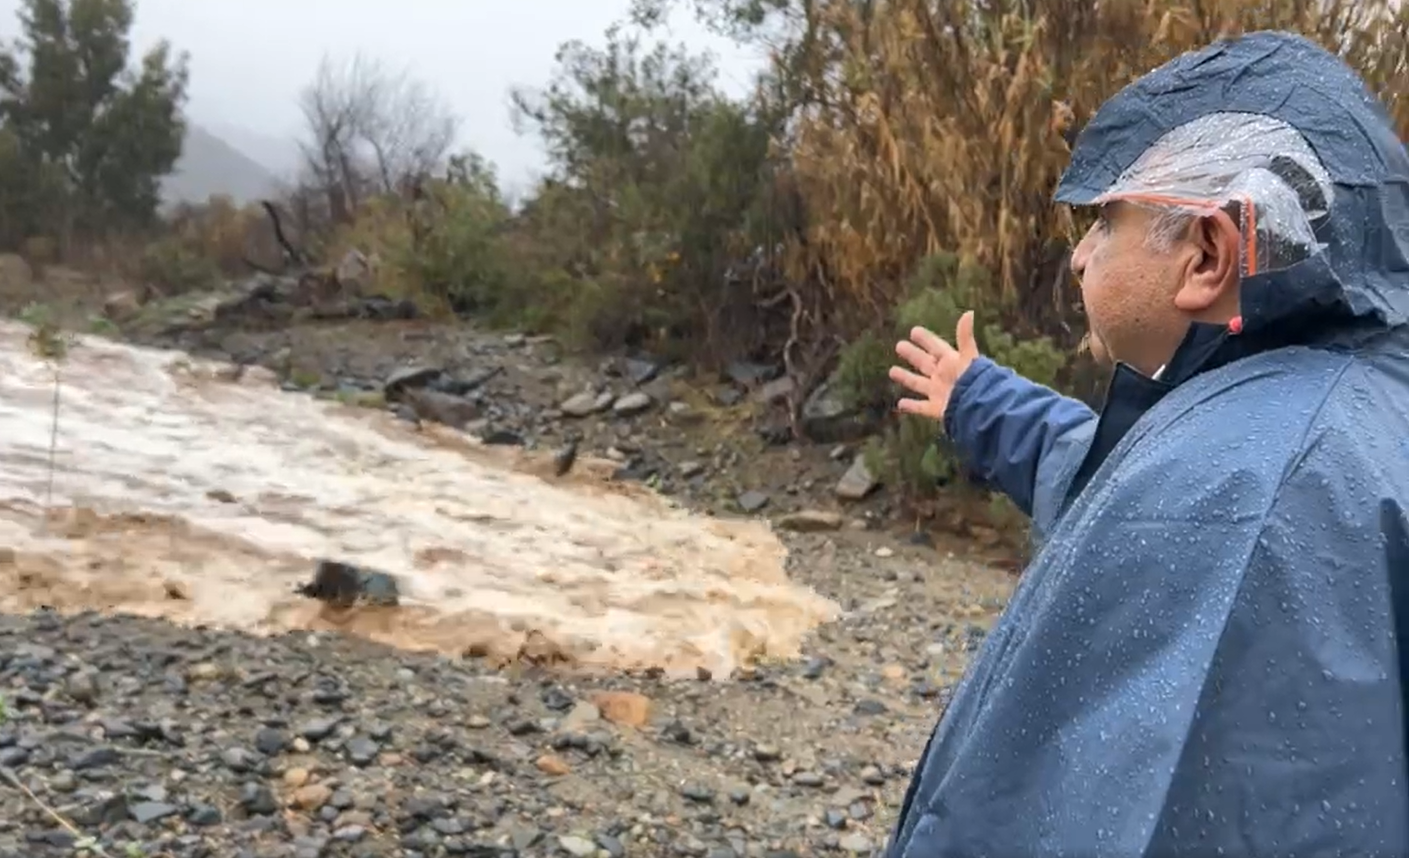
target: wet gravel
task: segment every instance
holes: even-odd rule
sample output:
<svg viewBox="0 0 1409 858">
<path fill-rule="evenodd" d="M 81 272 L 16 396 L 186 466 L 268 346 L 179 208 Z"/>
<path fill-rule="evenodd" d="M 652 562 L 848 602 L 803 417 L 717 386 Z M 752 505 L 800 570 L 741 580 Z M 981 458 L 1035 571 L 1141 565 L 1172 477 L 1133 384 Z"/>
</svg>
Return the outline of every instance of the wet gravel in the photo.
<svg viewBox="0 0 1409 858">
<path fill-rule="evenodd" d="M 588 675 L 518 663 L 497 669 L 480 661 L 401 652 L 337 634 L 303 633 L 267 638 L 98 614 L 0 616 L 0 775 L 0 856 L 72 855 L 88 842 L 114 856 L 205 856 L 263 858 L 331 856 L 760 856 L 872 854 L 884 840 L 911 766 L 965 661 L 1001 603 L 1004 579 L 919 550 L 878 558 L 863 542 L 838 535 L 795 537 L 796 563 L 806 559 L 850 611 L 844 620 L 820 629 L 801 660 L 759 666 L 728 679 L 669 681 L 650 675 Z"/>
</svg>

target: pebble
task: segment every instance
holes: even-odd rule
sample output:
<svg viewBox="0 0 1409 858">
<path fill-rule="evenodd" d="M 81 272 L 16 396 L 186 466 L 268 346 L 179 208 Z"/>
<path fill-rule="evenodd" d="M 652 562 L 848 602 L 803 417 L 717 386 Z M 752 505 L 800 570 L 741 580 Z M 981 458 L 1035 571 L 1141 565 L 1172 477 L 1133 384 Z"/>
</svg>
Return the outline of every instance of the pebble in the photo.
<svg viewBox="0 0 1409 858">
<path fill-rule="evenodd" d="M 612 405 L 613 412 L 620 416 L 632 416 L 648 410 L 652 406 L 653 401 L 650 395 L 642 391 L 633 391 L 618 398 Z"/>
<path fill-rule="evenodd" d="M 555 777 L 569 774 L 572 770 L 569 764 L 559 756 L 551 754 L 544 754 L 538 758 L 535 764 L 540 771 L 547 775 Z"/>
<path fill-rule="evenodd" d="M 573 835 L 563 835 L 558 841 L 560 847 L 570 855 L 585 858 L 595 855 L 597 847 L 591 840 Z"/>
</svg>

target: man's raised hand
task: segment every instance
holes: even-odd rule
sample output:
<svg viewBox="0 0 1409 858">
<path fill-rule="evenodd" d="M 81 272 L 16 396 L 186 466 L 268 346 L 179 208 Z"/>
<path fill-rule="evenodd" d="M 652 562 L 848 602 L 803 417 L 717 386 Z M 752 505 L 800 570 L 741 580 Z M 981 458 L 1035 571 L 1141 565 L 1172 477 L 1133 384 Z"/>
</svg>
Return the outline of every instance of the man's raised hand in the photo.
<svg viewBox="0 0 1409 858">
<path fill-rule="evenodd" d="M 974 314 L 970 310 L 961 316 L 956 327 L 956 347 L 927 329 L 917 326 L 910 331 L 910 339 L 897 342 L 896 354 L 916 371 L 911 371 L 899 366 L 892 366 L 889 371 L 890 379 L 914 394 L 919 398 L 901 398 L 897 406 L 900 411 L 942 421 L 955 385 L 959 378 L 979 354 L 973 332 Z"/>
</svg>

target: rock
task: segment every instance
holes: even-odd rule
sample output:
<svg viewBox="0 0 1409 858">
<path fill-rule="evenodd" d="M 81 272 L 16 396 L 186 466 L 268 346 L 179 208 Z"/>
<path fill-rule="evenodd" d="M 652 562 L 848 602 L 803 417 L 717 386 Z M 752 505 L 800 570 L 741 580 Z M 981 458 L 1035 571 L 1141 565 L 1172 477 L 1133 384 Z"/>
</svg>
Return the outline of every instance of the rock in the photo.
<svg viewBox="0 0 1409 858">
<path fill-rule="evenodd" d="M 103 315 L 109 320 L 120 323 L 132 319 L 141 311 L 142 304 L 135 291 L 129 290 L 123 290 L 109 294 L 103 302 Z"/>
<path fill-rule="evenodd" d="M 618 398 L 612 405 L 613 412 L 619 416 L 632 416 L 648 410 L 653 405 L 653 400 L 650 395 L 642 391 L 633 391 Z"/>
<path fill-rule="evenodd" d="M 71 699 L 82 705 L 91 707 L 97 701 L 99 690 L 95 675 L 91 671 L 84 670 L 68 675 L 65 684 L 65 690 Z"/>
<path fill-rule="evenodd" d="M 169 803 L 154 801 L 144 801 L 129 806 L 128 811 L 132 819 L 138 823 L 145 825 L 167 817 L 179 814 L 180 808 Z"/>
<path fill-rule="evenodd" d="M 777 378 L 782 374 L 784 368 L 775 364 L 759 364 L 741 361 L 737 361 L 729 364 L 725 369 L 725 374 L 727 378 L 744 387 L 752 387 Z"/>
<path fill-rule="evenodd" d="M 313 812 L 324 806 L 332 796 L 333 792 L 331 788 L 321 783 L 304 785 L 293 792 L 292 804 L 297 808 L 306 812 Z"/>
<path fill-rule="evenodd" d="M 715 391 L 713 395 L 714 401 L 719 405 L 725 407 L 730 407 L 738 404 L 743 399 L 744 395 L 737 388 L 727 387 Z"/>
<path fill-rule="evenodd" d="M 587 839 L 572 835 L 566 835 L 558 837 L 558 844 L 562 850 L 577 858 L 589 858 L 597 853 L 596 844 Z"/>
<path fill-rule="evenodd" d="M 854 832 L 842 836 L 838 842 L 839 849 L 852 854 L 869 854 L 874 849 L 874 845 L 868 836 L 859 832 Z"/>
<path fill-rule="evenodd" d="M 751 514 L 760 510 L 766 506 L 769 502 L 769 496 L 761 492 L 752 490 L 741 493 L 737 499 L 737 503 L 741 511 L 747 514 Z"/>
<path fill-rule="evenodd" d="M 386 400 L 390 402 L 397 401 L 405 390 L 424 388 L 434 380 L 443 375 L 443 370 L 437 367 L 425 366 L 412 366 L 401 368 L 392 373 L 385 381 L 382 388 Z"/>
<path fill-rule="evenodd" d="M 254 783 L 247 783 L 242 786 L 240 797 L 240 805 L 249 813 L 257 815 L 268 815 L 276 813 L 280 807 L 272 791 L 266 786 Z"/>
<path fill-rule="evenodd" d="M 837 385 L 834 380 L 829 380 L 816 388 L 804 403 L 800 416 L 804 434 L 810 439 L 819 443 L 831 443 L 854 440 L 862 437 L 873 428 L 873 420 L 864 419 L 860 411 L 847 405 L 836 392 Z"/>
<path fill-rule="evenodd" d="M 232 771 L 239 773 L 247 772 L 260 766 L 262 761 L 259 755 L 243 747 L 230 747 L 221 752 L 220 758 L 225 767 Z"/>
<path fill-rule="evenodd" d="M 410 298 L 395 299 L 378 295 L 370 295 L 357 300 L 352 309 L 352 315 L 357 318 L 365 318 L 386 321 L 417 319 L 420 315 L 420 309 Z"/>
<path fill-rule="evenodd" d="M 191 807 L 186 816 L 188 822 L 192 825 L 198 827 L 208 827 L 218 825 L 223 821 L 223 815 L 219 808 L 206 804 L 196 804 Z"/>
<path fill-rule="evenodd" d="M 358 249 L 352 247 L 344 255 L 335 269 L 334 276 L 339 287 L 347 294 L 360 294 L 372 286 L 373 266 L 367 257 Z"/>
<path fill-rule="evenodd" d="M 651 701 L 641 694 L 625 691 L 605 691 L 594 694 L 591 698 L 592 703 L 597 706 L 605 720 L 624 726 L 641 727 L 649 721 L 651 710 Z"/>
<path fill-rule="evenodd" d="M 785 376 L 765 383 L 756 390 L 755 397 L 758 401 L 766 405 L 771 405 L 778 402 L 784 402 L 795 388 L 795 383 L 792 378 Z"/>
<path fill-rule="evenodd" d="M 263 728 L 256 733 L 254 743 L 256 750 L 267 756 L 275 756 L 282 752 L 287 744 L 288 738 L 282 731 L 272 728 Z"/>
<path fill-rule="evenodd" d="M 346 825 L 333 830 L 332 839 L 336 841 L 352 843 L 361 841 L 366 835 L 367 829 L 360 825 Z"/>
<path fill-rule="evenodd" d="M 601 710 L 595 705 L 586 701 L 578 701 L 572 709 L 562 720 L 559 725 L 559 729 L 564 732 L 581 732 L 585 728 L 601 720 Z"/>
<path fill-rule="evenodd" d="M 682 796 L 692 802 L 705 804 L 706 803 L 713 803 L 715 799 L 715 792 L 707 787 L 699 784 L 690 783 L 683 786 L 680 791 Z"/>
<path fill-rule="evenodd" d="M 116 750 L 110 747 L 100 746 L 78 754 L 69 760 L 69 768 L 75 771 L 81 771 L 102 768 L 112 765 L 120 761 L 121 757 Z"/>
<path fill-rule="evenodd" d="M 835 494 L 842 499 L 851 500 L 859 500 L 864 498 L 872 492 L 879 484 L 865 463 L 864 456 L 858 455 L 853 460 L 850 466 L 838 483 L 835 489 Z"/>
<path fill-rule="evenodd" d="M 599 412 L 610 406 L 612 400 L 609 398 L 603 401 L 605 395 L 588 391 L 584 391 L 570 397 L 559 405 L 559 409 L 566 416 L 579 418 L 586 417 Z"/>
<path fill-rule="evenodd" d="M 364 767 L 373 763 L 381 749 L 378 743 L 366 737 L 357 737 L 347 743 L 348 759 L 357 766 Z"/>
<path fill-rule="evenodd" d="M 525 438 L 519 433 L 511 430 L 500 428 L 490 428 L 486 427 L 484 431 L 478 433 L 482 442 L 490 446 L 524 446 Z M 465 430 L 471 430 L 468 425 Z"/>
<path fill-rule="evenodd" d="M 687 745 L 694 744 L 698 741 L 695 735 L 688 726 L 677 720 L 667 725 L 662 731 L 662 735 L 672 741 L 681 744 Z"/>
<path fill-rule="evenodd" d="M 456 429 L 462 429 L 469 423 L 480 416 L 480 406 L 473 401 L 460 396 L 430 389 L 412 389 L 404 392 L 402 399 L 418 419 L 440 424 Z"/>
<path fill-rule="evenodd" d="M 839 529 L 843 522 L 843 517 L 837 513 L 815 510 L 803 510 L 784 515 L 775 521 L 778 529 L 796 532 L 815 532 L 830 531 Z"/>
<path fill-rule="evenodd" d="M 661 363 L 651 360 L 628 358 L 622 361 L 619 370 L 628 380 L 637 385 L 647 384 L 656 378 L 661 369 Z"/>
<path fill-rule="evenodd" d="M 540 698 L 546 708 L 556 712 L 564 712 L 572 708 L 576 702 L 572 695 L 557 685 L 550 685 L 541 692 Z"/>
<path fill-rule="evenodd" d="M 283 778 L 284 783 L 288 788 L 296 789 L 301 787 L 308 783 L 311 777 L 311 773 L 307 769 L 298 767 L 294 767 L 285 771 Z"/>
<path fill-rule="evenodd" d="M 535 762 L 536 767 L 545 774 L 556 777 L 566 775 L 571 772 L 571 768 L 565 760 L 553 754 L 545 754 L 537 758 Z"/>
<path fill-rule="evenodd" d="M 515 850 L 521 852 L 531 847 L 540 841 L 544 836 L 543 831 L 536 826 L 529 824 L 511 824 L 509 828 L 510 843 Z"/>
<path fill-rule="evenodd" d="M 301 725 L 298 729 L 299 735 L 312 742 L 317 742 L 326 738 L 334 732 L 340 722 L 339 718 L 315 718 Z"/>
<path fill-rule="evenodd" d="M 297 588 L 296 592 L 306 597 L 318 599 L 336 607 L 347 608 L 359 602 L 385 606 L 395 606 L 399 601 L 400 588 L 395 577 L 390 574 L 328 559 L 320 559 L 312 581 Z"/>
<path fill-rule="evenodd" d="M 825 782 L 823 776 L 817 773 L 805 770 L 796 772 L 792 777 L 793 783 L 802 786 L 816 788 L 823 786 Z"/>
</svg>

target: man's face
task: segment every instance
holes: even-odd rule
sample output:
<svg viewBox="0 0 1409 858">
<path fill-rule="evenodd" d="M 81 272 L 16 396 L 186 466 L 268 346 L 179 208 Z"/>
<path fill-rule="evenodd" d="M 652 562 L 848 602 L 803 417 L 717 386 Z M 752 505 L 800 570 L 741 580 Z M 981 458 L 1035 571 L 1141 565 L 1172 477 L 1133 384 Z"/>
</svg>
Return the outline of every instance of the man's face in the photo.
<svg viewBox="0 0 1409 858">
<path fill-rule="evenodd" d="M 1175 306 L 1174 299 L 1184 281 L 1188 263 L 1185 242 L 1178 240 L 1167 250 L 1153 248 L 1146 238 L 1156 213 L 1150 209 L 1120 201 L 1102 205 L 1098 220 L 1084 236 L 1073 253 L 1071 267 L 1080 280 L 1082 297 L 1089 324 L 1089 345 L 1095 358 L 1103 363 L 1122 361 L 1151 376 L 1167 361 L 1188 328 L 1188 318 Z"/>
</svg>

